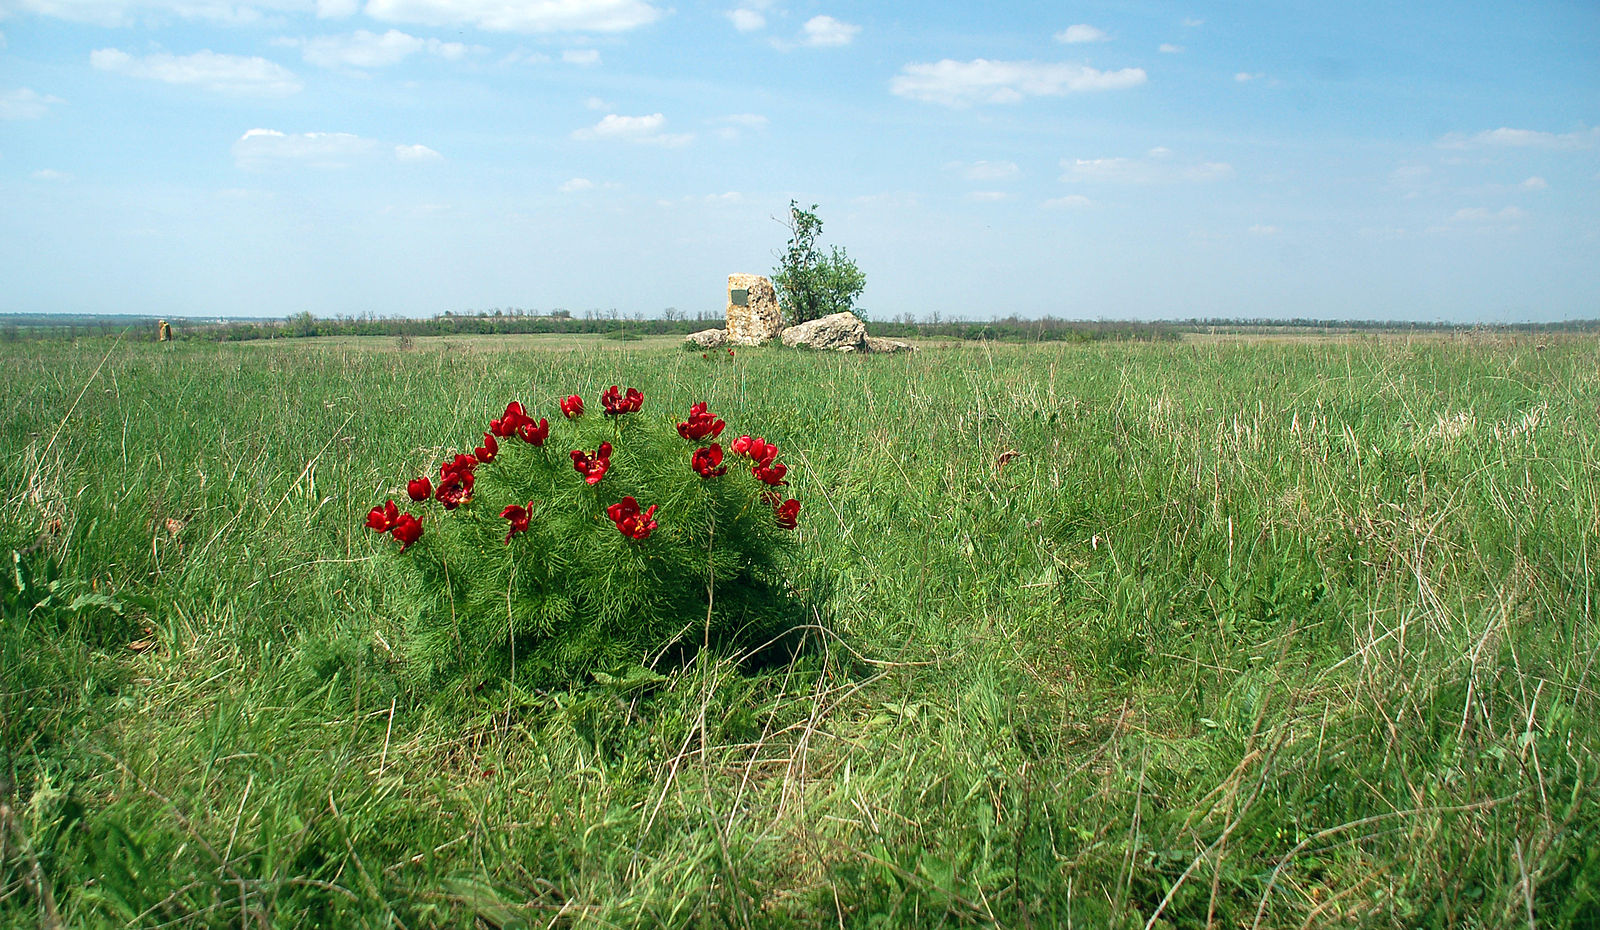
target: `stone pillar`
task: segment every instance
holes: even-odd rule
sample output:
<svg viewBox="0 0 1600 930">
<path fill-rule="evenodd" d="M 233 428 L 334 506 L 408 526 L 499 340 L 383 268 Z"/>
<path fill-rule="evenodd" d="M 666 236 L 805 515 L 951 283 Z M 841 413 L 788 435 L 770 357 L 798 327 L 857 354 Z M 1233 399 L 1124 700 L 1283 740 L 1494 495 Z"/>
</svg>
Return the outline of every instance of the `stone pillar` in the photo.
<svg viewBox="0 0 1600 930">
<path fill-rule="evenodd" d="M 783 321 L 776 294 L 770 279 L 764 276 L 751 274 L 731 274 L 728 278 L 728 290 L 726 308 L 726 333 L 728 343 L 739 345 L 760 345 L 779 337 L 783 330 Z"/>
</svg>

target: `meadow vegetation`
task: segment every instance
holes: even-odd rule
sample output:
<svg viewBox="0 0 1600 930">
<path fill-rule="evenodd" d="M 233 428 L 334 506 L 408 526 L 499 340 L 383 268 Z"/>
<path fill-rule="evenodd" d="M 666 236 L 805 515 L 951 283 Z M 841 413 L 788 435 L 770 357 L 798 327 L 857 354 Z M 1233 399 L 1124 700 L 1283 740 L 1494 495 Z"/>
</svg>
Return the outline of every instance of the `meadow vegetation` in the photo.
<svg viewBox="0 0 1600 930">
<path fill-rule="evenodd" d="M 1593 927 L 1600 924 L 1600 640 L 1591 581 L 1600 551 L 1600 342 L 1589 336 L 1370 338 L 1301 343 L 967 345 L 869 358 L 758 349 L 707 357 L 660 345 L 577 340 L 533 348 L 437 339 L 168 345 L 103 338 L 0 346 L 0 556 L 0 926 L 786 927 Z M 362 527 L 366 512 L 477 435 L 513 397 L 544 417 L 570 392 L 593 398 L 614 382 L 761 427 L 782 448 L 803 510 L 793 548 L 808 614 L 786 651 L 690 650 L 554 687 L 440 687 L 408 667 L 406 599 L 393 596 L 397 546 Z"/>
</svg>

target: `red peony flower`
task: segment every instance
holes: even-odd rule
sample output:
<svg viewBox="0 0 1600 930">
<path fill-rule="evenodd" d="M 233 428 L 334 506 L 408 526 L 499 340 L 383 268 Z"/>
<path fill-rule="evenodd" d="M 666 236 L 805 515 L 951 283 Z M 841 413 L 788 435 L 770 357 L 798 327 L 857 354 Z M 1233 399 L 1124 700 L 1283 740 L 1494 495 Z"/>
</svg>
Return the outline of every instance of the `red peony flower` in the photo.
<svg viewBox="0 0 1600 930">
<path fill-rule="evenodd" d="M 370 510 L 365 525 L 376 532 L 383 533 L 389 532 L 396 524 L 400 515 L 397 507 L 391 498 L 383 507 L 375 507 Z"/>
<path fill-rule="evenodd" d="M 479 461 L 471 455 L 457 454 L 454 458 L 441 464 L 440 469 L 441 480 L 448 478 L 452 474 L 460 473 L 471 475 Z"/>
<path fill-rule="evenodd" d="M 498 453 L 498 444 L 493 432 L 485 432 L 484 437 L 484 444 L 475 448 L 475 456 L 478 461 L 484 463 L 492 462 Z"/>
<path fill-rule="evenodd" d="M 584 411 L 584 405 L 582 399 L 579 395 L 573 394 L 560 402 L 560 407 L 564 415 L 569 419 L 574 419 L 582 415 Z"/>
<path fill-rule="evenodd" d="M 490 431 L 495 435 L 502 438 L 508 438 L 516 434 L 518 428 L 524 424 L 532 422 L 525 412 L 520 402 L 513 401 L 508 404 L 502 417 L 490 421 Z"/>
<path fill-rule="evenodd" d="M 752 474 L 759 480 L 769 485 L 776 486 L 786 484 L 784 477 L 787 471 L 787 467 L 784 463 L 776 462 L 769 466 L 758 464 L 751 469 Z"/>
<path fill-rule="evenodd" d="M 399 516 L 391 531 L 394 538 L 401 543 L 401 551 L 403 551 L 418 540 L 422 534 L 422 526 L 420 520 L 409 513 L 404 513 Z"/>
<path fill-rule="evenodd" d="M 464 503 L 470 501 L 474 479 L 470 471 L 451 472 L 442 478 L 435 492 L 436 497 L 447 510 L 452 510 Z"/>
<path fill-rule="evenodd" d="M 605 415 L 614 416 L 619 414 L 639 411 L 642 407 L 643 398 L 641 392 L 634 388 L 628 388 L 624 394 L 617 385 L 613 385 L 600 396 Z"/>
<path fill-rule="evenodd" d="M 791 498 L 775 506 L 775 513 L 778 525 L 784 529 L 796 529 L 798 515 L 801 505 L 797 500 Z"/>
<path fill-rule="evenodd" d="M 753 439 L 747 435 L 742 435 L 731 444 L 731 449 L 736 453 L 750 457 L 758 466 L 768 466 L 776 459 L 778 452 L 778 446 L 768 443 L 762 438 Z"/>
<path fill-rule="evenodd" d="M 723 452 L 720 444 L 714 443 L 709 447 L 697 449 L 693 454 L 691 460 L 691 467 L 704 478 L 716 477 L 725 474 L 728 470 L 727 466 L 720 465 L 723 459 Z"/>
<path fill-rule="evenodd" d="M 433 491 L 432 485 L 428 477 L 424 476 L 408 481 L 407 492 L 411 500 L 415 502 L 421 502 L 431 498 Z"/>
<path fill-rule="evenodd" d="M 703 402 L 692 405 L 688 421 L 677 423 L 677 430 L 683 438 L 693 441 L 699 441 L 708 437 L 715 439 L 724 429 L 725 423 L 708 412 L 708 405 Z"/>
<path fill-rule="evenodd" d="M 583 475 L 586 482 L 591 485 L 598 483 L 603 477 L 610 464 L 610 456 L 613 448 L 610 443 L 603 441 L 592 458 L 580 450 L 573 450 L 569 453 L 573 461 L 573 467 L 579 474 Z"/>
<path fill-rule="evenodd" d="M 516 433 L 526 442 L 535 446 L 542 446 L 548 438 L 549 430 L 548 420 L 542 417 L 536 424 L 530 419 L 518 425 Z"/>
<path fill-rule="evenodd" d="M 510 505 L 502 511 L 501 516 L 509 521 L 509 528 L 505 537 L 507 544 L 514 535 L 528 530 L 531 511 L 534 503 L 530 500 L 526 506 L 516 505 Z"/>
<path fill-rule="evenodd" d="M 658 505 L 652 505 L 645 511 L 641 513 L 637 501 L 630 495 L 607 508 L 607 513 L 622 534 L 636 540 L 645 540 L 658 525 L 653 517 Z"/>
</svg>

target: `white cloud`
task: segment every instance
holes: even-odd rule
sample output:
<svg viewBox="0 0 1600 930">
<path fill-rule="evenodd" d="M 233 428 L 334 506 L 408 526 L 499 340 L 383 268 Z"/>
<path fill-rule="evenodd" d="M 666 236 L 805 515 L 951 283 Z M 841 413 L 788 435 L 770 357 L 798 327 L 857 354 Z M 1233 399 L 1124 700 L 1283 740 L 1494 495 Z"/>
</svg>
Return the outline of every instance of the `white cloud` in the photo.
<svg viewBox="0 0 1600 930">
<path fill-rule="evenodd" d="M 298 92 L 302 85 L 294 74 L 281 66 L 260 57 L 247 57 L 216 53 L 208 50 L 182 56 L 160 53 L 137 57 L 116 49 L 107 48 L 90 52 L 90 63 L 95 69 L 179 85 L 193 85 L 220 93 L 255 96 L 285 96 Z"/>
<path fill-rule="evenodd" d="M 358 68 L 376 68 L 394 65 L 424 47 L 424 40 L 393 29 L 380 36 L 364 29 L 347 36 L 325 36 L 308 39 L 279 39 L 274 44 L 300 48 L 302 57 L 308 63 L 323 68 L 353 67 Z"/>
<path fill-rule="evenodd" d="M 766 26 L 766 18 L 760 11 L 746 8 L 739 8 L 728 11 L 727 15 L 736 30 L 743 32 L 758 31 Z"/>
<path fill-rule="evenodd" d="M 643 116 L 624 116 L 609 113 L 594 126 L 574 131 L 573 138 L 583 140 L 617 140 L 635 143 L 677 147 L 693 142 L 694 134 L 670 134 L 662 131 L 666 123 L 665 117 L 660 113 Z"/>
<path fill-rule="evenodd" d="M 850 44 L 862 27 L 840 21 L 830 16 L 820 15 L 808 20 L 803 26 L 804 36 L 802 40 L 803 44 L 815 47 L 838 47 Z"/>
<path fill-rule="evenodd" d="M 0 50 L 4 50 L 7 46 L 7 44 L 4 33 L 0 31 Z"/>
<path fill-rule="evenodd" d="M 656 201 L 657 207 L 669 209 L 685 205 L 704 204 L 715 206 L 743 203 L 744 197 L 742 193 L 735 191 L 729 191 L 720 194 L 692 195 L 687 195 L 674 199 L 661 198 Z"/>
<path fill-rule="evenodd" d="M 315 0 L 318 19 L 345 18 L 355 15 L 359 10 L 359 0 Z"/>
<path fill-rule="evenodd" d="M 329 132 L 285 133 L 277 130 L 258 128 L 247 131 L 233 144 L 232 151 L 236 164 L 240 169 L 257 170 L 279 167 L 305 167 L 321 169 L 342 169 L 376 157 L 383 149 L 381 142 L 349 133 Z M 392 154 L 397 162 L 415 164 L 443 161 L 443 155 L 427 146 L 418 144 L 393 145 Z"/>
<path fill-rule="evenodd" d="M 558 189 L 561 193 L 571 193 L 582 192 L 594 189 L 596 186 L 594 182 L 588 179 L 580 177 L 575 177 L 561 184 Z"/>
<path fill-rule="evenodd" d="M 1134 159 L 1119 157 L 1088 159 L 1062 159 L 1061 165 L 1065 172 L 1060 179 L 1066 182 L 1094 182 L 1140 184 L 1217 181 L 1231 177 L 1233 173 L 1231 165 L 1221 162 L 1203 162 L 1188 164 L 1174 164 L 1169 161 L 1170 151 L 1163 148 L 1152 149 L 1146 159 Z"/>
<path fill-rule="evenodd" d="M 1073 44 L 1108 41 L 1111 37 L 1108 33 L 1094 26 L 1086 24 L 1075 24 L 1062 31 L 1055 34 L 1054 38 L 1061 43 Z"/>
<path fill-rule="evenodd" d="M 419 144 L 402 145 L 394 146 L 395 157 L 398 161 L 410 163 L 423 163 L 444 161 L 441 153 L 427 146 Z"/>
<path fill-rule="evenodd" d="M 71 180 L 72 176 L 70 174 L 50 169 L 41 169 L 32 172 L 29 177 L 35 180 L 54 182 L 63 182 Z"/>
<path fill-rule="evenodd" d="M 711 122 L 721 125 L 716 131 L 716 135 L 720 138 L 729 141 L 737 140 L 745 130 L 754 131 L 761 131 L 766 129 L 770 122 L 766 116 L 750 113 L 726 115 Z"/>
<path fill-rule="evenodd" d="M 597 138 L 620 137 L 657 133 L 665 124 L 664 114 L 657 113 L 645 116 L 623 116 L 615 114 L 608 114 L 595 126 L 587 130 L 579 130 L 589 136 Z"/>
<path fill-rule="evenodd" d="M 963 177 L 969 180 L 982 181 L 1011 180 L 1020 176 L 1021 170 L 1013 161 L 1002 161 L 990 162 L 983 159 L 969 163 L 956 161 L 948 163 L 944 166 L 946 170 L 959 173 Z"/>
<path fill-rule="evenodd" d="M 1391 185 L 1399 187 L 1412 187 L 1426 180 L 1431 174 L 1431 167 L 1424 165 L 1403 165 L 1394 169 L 1389 176 L 1389 181 Z"/>
<path fill-rule="evenodd" d="M 1241 83 L 1246 83 L 1264 78 L 1264 73 L 1257 73 L 1239 72 L 1234 75 L 1234 81 Z"/>
<path fill-rule="evenodd" d="M 586 109 L 593 110 L 606 110 L 612 108 L 612 104 L 602 98 L 591 96 L 585 100 L 584 105 Z"/>
<path fill-rule="evenodd" d="M 620 32 L 644 26 L 660 18 L 663 11 L 641 0 L 367 0 L 364 10 L 368 16 L 382 21 L 417 23 L 435 26 L 471 25 L 488 31 L 535 33 L 575 31 L 586 32 Z"/>
<path fill-rule="evenodd" d="M 766 128 L 769 124 L 768 118 L 762 115 L 750 113 L 742 113 L 740 114 L 733 114 L 720 118 L 719 122 L 753 130 L 760 130 Z"/>
<path fill-rule="evenodd" d="M 1548 184 L 1542 177 L 1536 176 L 1531 176 L 1518 185 L 1522 190 L 1537 191 L 1541 191 L 1548 188 Z"/>
<path fill-rule="evenodd" d="M 1158 48 L 1158 52 L 1166 54 L 1178 54 L 1184 52 L 1184 47 L 1170 43 L 1162 43 Z"/>
<path fill-rule="evenodd" d="M 899 96 L 956 107 L 987 103 L 1015 103 L 1031 96 L 1059 96 L 1079 92 L 1130 88 L 1144 84 L 1148 76 L 1142 68 L 1126 68 L 1115 71 L 1102 71 L 1083 65 L 1026 61 L 995 61 L 980 59 L 964 62 L 946 59 L 935 63 L 913 63 L 902 66 L 901 73 L 891 80 L 890 91 Z"/>
<path fill-rule="evenodd" d="M 11 0 L 6 6 L 27 12 L 75 22 L 107 27 L 117 27 L 154 22 L 173 16 L 185 19 L 199 19 L 227 25 L 257 25 L 270 13 L 303 13 L 316 7 L 318 0 Z"/>
<path fill-rule="evenodd" d="M 1076 194 L 1047 200 L 1043 202 L 1042 207 L 1049 209 L 1082 209 L 1091 206 L 1093 202 L 1088 197 Z"/>
<path fill-rule="evenodd" d="M 569 49 L 562 52 L 562 62 L 582 66 L 592 66 L 600 64 L 601 59 L 600 52 L 595 49 Z"/>
<path fill-rule="evenodd" d="M 444 42 L 435 38 L 423 39 L 392 29 L 381 35 L 365 30 L 358 30 L 350 35 L 324 36 L 308 39 L 281 38 L 273 41 L 276 45 L 300 48 L 304 61 L 317 67 L 332 68 L 345 67 L 371 69 L 396 65 L 411 55 L 423 51 L 450 60 L 458 60 L 470 53 L 481 53 L 487 50 L 480 46 L 470 46 L 457 42 Z"/>
<path fill-rule="evenodd" d="M 48 95 L 41 95 L 29 88 L 20 88 L 16 90 L 0 93 L 0 119 L 33 119 L 42 117 L 47 113 L 50 106 L 63 103 L 62 99 Z"/>
<path fill-rule="evenodd" d="M 1560 134 L 1541 131 L 1501 127 L 1497 129 L 1484 131 L 1468 136 L 1457 133 L 1446 135 L 1437 143 L 1441 148 L 1458 149 L 1481 147 L 1534 148 L 1543 149 L 1588 149 L 1600 144 L 1600 127 Z"/>
<path fill-rule="evenodd" d="M 1200 18 L 1195 18 L 1191 17 L 1183 19 L 1183 25 L 1186 27 L 1193 28 L 1198 27 L 1204 24 L 1205 20 Z"/>
<path fill-rule="evenodd" d="M 237 166 L 245 170 L 294 165 L 326 169 L 346 168 L 356 161 L 370 156 L 378 147 L 378 142 L 348 133 L 313 132 L 290 134 L 275 130 L 257 128 L 247 131 L 233 144 L 232 151 Z"/>
<path fill-rule="evenodd" d="M 539 52 L 526 52 L 520 49 L 507 54 L 501 60 L 501 64 L 508 66 L 521 64 L 536 65 L 546 64 L 552 61 L 549 55 Z"/>
<path fill-rule="evenodd" d="M 1253 235 L 1262 236 L 1271 236 L 1276 235 L 1281 231 L 1280 227 L 1276 225 L 1260 224 L 1256 224 L 1248 227 L 1248 232 Z"/>
<path fill-rule="evenodd" d="M 1008 198 L 1009 194 L 1003 191 L 972 191 L 965 195 L 968 200 L 976 202 L 995 202 L 1002 201 Z"/>
</svg>

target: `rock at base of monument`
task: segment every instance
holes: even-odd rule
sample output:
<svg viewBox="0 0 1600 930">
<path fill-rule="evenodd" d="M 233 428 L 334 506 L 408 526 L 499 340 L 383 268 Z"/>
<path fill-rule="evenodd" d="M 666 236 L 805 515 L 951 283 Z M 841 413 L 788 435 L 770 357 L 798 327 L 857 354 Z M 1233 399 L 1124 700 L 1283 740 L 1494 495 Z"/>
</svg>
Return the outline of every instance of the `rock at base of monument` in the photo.
<svg viewBox="0 0 1600 930">
<path fill-rule="evenodd" d="M 722 347 L 727 341 L 726 331 L 722 329 L 709 329 L 690 334 L 685 337 L 685 348 L 691 350 L 702 350 Z"/>
<path fill-rule="evenodd" d="M 913 352 L 917 351 L 916 346 L 902 341 L 868 336 L 866 340 L 866 351 L 873 354 L 882 353 Z"/>
<path fill-rule="evenodd" d="M 785 346 L 823 350 L 847 349 L 851 351 L 864 350 L 867 343 L 865 324 L 851 312 L 841 312 L 789 327 L 782 332 L 782 341 Z"/>
</svg>

